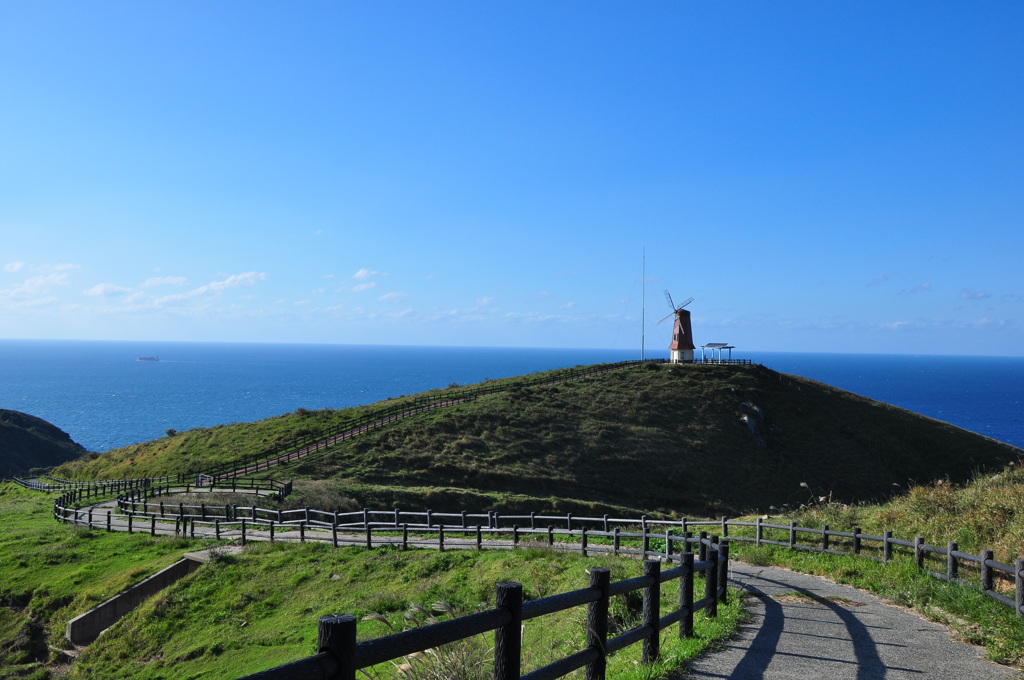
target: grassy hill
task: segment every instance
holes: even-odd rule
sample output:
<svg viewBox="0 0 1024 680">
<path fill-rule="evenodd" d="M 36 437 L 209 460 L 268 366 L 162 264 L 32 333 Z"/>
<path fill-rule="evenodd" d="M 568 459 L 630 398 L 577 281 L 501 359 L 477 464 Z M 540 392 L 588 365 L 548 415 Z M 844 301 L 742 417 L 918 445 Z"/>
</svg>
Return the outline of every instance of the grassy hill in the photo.
<svg viewBox="0 0 1024 680">
<path fill-rule="evenodd" d="M 948 478 L 954 482 L 968 480 L 978 470 L 998 469 L 1021 456 L 1019 450 L 950 425 L 818 383 L 757 366 L 652 364 L 599 375 L 579 382 L 532 387 L 512 386 L 503 392 L 408 418 L 334 446 L 329 453 L 272 472 L 278 478 L 320 480 L 359 506 L 444 510 L 617 512 L 707 515 L 765 512 L 828 498 L 846 502 L 884 500 L 910 485 Z M 260 422 L 190 431 L 66 464 L 56 474 L 87 478 L 159 474 L 221 462 L 241 454 L 264 451 L 300 432 L 309 434 L 354 418 L 353 410 L 299 412 Z"/>
<path fill-rule="evenodd" d="M 974 546 L 960 536 L 972 532 L 1007 540 L 986 546 L 1018 553 L 1024 518 L 1015 508 L 1024 488 L 1024 474 L 1013 467 L 1021 451 L 955 427 L 817 383 L 755 366 L 653 365 L 604 374 L 575 383 L 525 387 L 510 379 L 508 391 L 404 419 L 335 447 L 326 454 L 274 471 L 275 477 L 296 479 L 297 494 L 288 503 L 324 508 L 398 505 L 403 508 L 591 511 L 703 515 L 801 511 L 810 523 L 829 521 L 835 529 L 852 523 L 928 535 L 931 543 L 959 539 L 964 550 Z M 244 658 L 264 667 L 309 653 L 317 615 L 342 609 L 359 615 L 378 610 L 397 625 L 410 605 L 444 597 L 464 610 L 485 599 L 495 580 L 514 577 L 540 592 L 579 587 L 584 563 L 549 563 L 546 553 L 483 557 L 470 565 L 466 557 L 330 550 L 322 546 L 259 546 L 203 569 L 136 611 L 87 650 L 70 673 L 75 677 L 234 677 Z M 52 523 L 49 497 L 0 484 L 0 559 L 6 568 L 0 588 L 0 668 L 0 677 L 45 677 L 59 658 L 63 625 L 72 616 L 172 560 L 197 542 L 85 531 Z M 259 422 L 193 430 L 65 463 L 54 474 L 84 478 L 163 475 L 271 450 L 301 434 L 312 434 L 357 419 L 367 408 L 330 411 L 302 411 Z M 391 595 L 370 576 L 382 574 L 403 587 Z M 1015 662 L 1017 651 L 1001 651 L 1001 658 Z M 893 498 L 887 505 L 871 506 L 863 502 Z"/>
<path fill-rule="evenodd" d="M 85 449 L 73 441 L 67 433 L 40 418 L 16 411 L 0 409 L 0 478 L 27 475 L 29 471 L 35 468 L 48 468 L 78 457 L 85 453 Z"/>
</svg>

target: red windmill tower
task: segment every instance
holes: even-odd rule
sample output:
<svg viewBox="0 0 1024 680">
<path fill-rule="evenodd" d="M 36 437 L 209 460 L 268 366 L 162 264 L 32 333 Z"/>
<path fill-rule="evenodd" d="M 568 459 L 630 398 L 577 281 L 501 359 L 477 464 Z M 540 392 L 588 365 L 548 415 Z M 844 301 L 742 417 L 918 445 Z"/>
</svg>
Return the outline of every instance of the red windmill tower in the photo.
<svg viewBox="0 0 1024 680">
<path fill-rule="evenodd" d="M 664 290 L 665 296 L 672 313 L 662 319 L 659 324 L 671 317 L 675 317 L 671 344 L 670 345 L 670 363 L 693 362 L 695 346 L 693 340 L 690 317 L 690 311 L 683 309 L 695 298 L 691 297 L 678 306 L 675 305 L 668 290 Z"/>
</svg>

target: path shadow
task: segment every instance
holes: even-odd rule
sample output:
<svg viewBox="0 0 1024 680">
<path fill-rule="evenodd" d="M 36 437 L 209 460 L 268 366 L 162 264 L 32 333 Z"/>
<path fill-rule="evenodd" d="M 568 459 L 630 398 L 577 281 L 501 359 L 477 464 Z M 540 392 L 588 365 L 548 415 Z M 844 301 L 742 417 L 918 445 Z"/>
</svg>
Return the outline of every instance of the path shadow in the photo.
<svg viewBox="0 0 1024 680">
<path fill-rule="evenodd" d="M 787 621 L 795 621 L 794 616 L 787 617 L 783 605 L 769 594 L 751 584 L 733 578 L 729 579 L 762 602 L 764 609 L 763 619 L 756 635 L 750 642 L 740 660 L 726 675 L 703 673 L 689 675 L 683 677 L 719 677 L 734 680 L 757 680 L 769 677 L 768 670 L 773 660 L 781 654 L 794 659 L 795 664 L 807 664 L 807 677 L 820 677 L 822 670 L 819 663 L 848 664 L 855 668 L 855 676 L 843 673 L 843 677 L 854 677 L 858 680 L 875 680 L 886 677 L 889 670 L 925 675 L 923 671 L 887 666 L 880 657 L 878 646 L 892 644 L 876 642 L 871 633 L 871 627 L 861 622 L 853 612 L 831 600 L 806 589 L 763 577 L 755 577 L 761 582 L 778 586 L 790 593 L 795 593 L 829 609 L 836 617 L 847 633 L 846 638 L 823 635 L 786 628 Z M 844 646 L 843 651 L 851 647 L 856 660 L 846 661 L 833 657 L 800 653 L 797 646 L 787 650 L 780 644 L 784 634 L 833 638 Z"/>
</svg>

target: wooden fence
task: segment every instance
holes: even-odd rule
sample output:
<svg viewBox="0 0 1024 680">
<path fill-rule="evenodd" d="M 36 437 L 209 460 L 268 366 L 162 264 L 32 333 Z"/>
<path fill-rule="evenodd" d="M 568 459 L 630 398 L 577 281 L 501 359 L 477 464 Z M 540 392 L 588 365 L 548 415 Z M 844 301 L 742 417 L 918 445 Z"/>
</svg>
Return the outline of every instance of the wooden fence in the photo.
<svg viewBox="0 0 1024 680">
<path fill-rule="evenodd" d="M 677 623 L 679 637 L 693 636 L 693 614 L 704 609 L 710 617 L 716 616 L 718 603 L 727 601 L 728 544 L 705 539 L 701 544 L 709 548 L 706 559 L 696 560 L 692 551 L 669 557 L 678 566 L 662 571 L 660 559 L 644 560 L 644 576 L 611 583 L 609 568 L 591 568 L 589 588 L 523 602 L 523 586 L 515 581 L 496 584 L 496 608 L 363 642 L 356 642 L 356 618 L 349 615 L 337 614 L 320 617 L 318 624 L 318 654 L 248 676 L 246 680 L 355 680 L 358 670 L 493 631 L 495 636 L 493 670 L 494 680 L 555 680 L 583 667 L 587 680 L 605 680 L 607 656 L 636 643 L 642 643 L 642 662 L 651 663 L 660 657 L 660 632 Z M 584 606 L 588 606 L 585 646 L 575 653 L 526 674 L 521 673 L 521 625 L 527 620 Z M 608 639 L 609 598 L 639 590 L 643 592 L 642 624 Z M 678 580 L 678 607 L 661 616 L 661 583 Z M 704 598 L 694 602 L 695 577 L 704 574 Z"/>
<path fill-rule="evenodd" d="M 418 512 L 367 509 L 344 513 L 305 508 L 293 510 L 266 509 L 257 506 L 165 504 L 155 499 L 161 494 L 186 490 L 169 485 L 160 486 L 137 484 L 118 497 L 119 514 L 104 519 L 108 529 L 139 527 L 138 521 L 149 522 L 151 533 L 172 533 L 198 538 L 287 541 L 318 541 L 346 545 L 452 548 L 480 548 L 489 540 L 492 547 L 515 547 L 525 540 L 553 545 L 578 541 L 583 553 L 672 554 L 677 542 L 691 540 L 696 527 L 712 527 L 725 539 L 833 554 L 851 554 L 888 564 L 896 555 L 911 556 L 919 567 L 935 578 L 979 589 L 989 597 L 1013 609 L 1017 617 L 1024 617 L 1024 559 L 1016 558 L 1013 565 L 996 560 L 993 550 L 985 549 L 978 555 L 960 551 L 957 542 L 948 542 L 945 547 L 928 545 L 920 535 L 912 540 L 895 538 L 890 530 L 874 536 L 855 527 L 850 531 L 833 531 L 828 525 L 818 528 L 769 523 L 760 518 L 755 521 L 719 520 L 664 520 L 625 518 L 528 514 Z M 67 492 L 54 502 L 54 515 L 57 520 L 103 527 L 76 505 L 95 491 L 88 487 Z M 288 487 L 272 480 L 238 479 L 233 488 L 239 491 Z M 667 547 L 664 553 L 651 552 L 652 539 Z M 806 536 L 814 537 L 813 543 L 799 541 Z M 964 578 L 964 571 L 972 571 L 973 579 Z M 640 547 L 634 551 L 629 544 L 638 543 Z M 943 568 L 933 568 L 937 561 Z"/>
</svg>

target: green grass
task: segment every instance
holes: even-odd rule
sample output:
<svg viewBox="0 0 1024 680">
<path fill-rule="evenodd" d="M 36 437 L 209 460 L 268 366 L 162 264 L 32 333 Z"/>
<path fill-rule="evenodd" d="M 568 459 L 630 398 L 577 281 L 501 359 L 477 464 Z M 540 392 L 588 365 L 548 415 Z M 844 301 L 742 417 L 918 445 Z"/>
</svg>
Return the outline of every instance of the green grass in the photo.
<svg viewBox="0 0 1024 680">
<path fill-rule="evenodd" d="M 30 671 L 47 662 L 52 654 L 47 645 L 62 647 L 64 628 L 69 620 L 130 585 L 180 559 L 182 553 L 202 543 L 102 532 L 58 524 L 51 516 L 52 496 L 25 490 L 11 483 L 1 483 L 0 488 L 0 562 L 3 566 L 3 578 L 0 582 L 0 677 L 11 677 L 14 668 Z"/>
<path fill-rule="evenodd" d="M 521 511 L 704 516 L 796 507 L 815 494 L 849 502 L 886 499 L 911 480 L 967 479 L 977 467 L 997 468 L 1018 457 L 1021 451 L 940 422 L 801 378 L 783 375 L 756 365 L 651 365 L 601 374 L 573 383 L 523 387 L 510 380 L 506 391 L 416 415 L 343 442 L 326 453 L 266 473 L 282 479 L 307 479 L 326 483 L 359 506 L 444 511 Z M 102 454 L 58 468 L 57 475 L 83 478 L 156 475 L 217 464 L 240 456 L 265 453 L 300 434 L 311 434 L 351 420 L 366 408 L 337 411 L 302 411 L 258 422 L 194 430 Z M 729 479 L 728 484 L 707 481 Z"/>
<path fill-rule="evenodd" d="M 317 618 L 325 613 L 382 614 L 398 629 L 413 603 L 429 609 L 434 602 L 447 602 L 466 614 L 493 603 L 495 582 L 519 580 L 529 600 L 586 586 L 589 566 L 610 566 L 614 580 L 640 575 L 641 563 L 633 558 L 589 557 L 537 549 L 456 552 L 338 549 L 312 544 L 253 544 L 238 556 L 222 556 L 143 604 L 87 648 L 71 668 L 68 678 L 233 678 L 314 654 Z M 68 620 L 180 558 L 183 553 L 213 543 L 88 530 L 60 524 L 50 518 L 51 496 L 0 483 L 0 557 L 5 569 L 0 591 L 0 678 L 45 677 L 62 656 L 56 649 L 69 647 L 62 637 Z M 582 648 L 585 637 L 585 609 L 526 622 L 526 663 L 538 666 Z M 677 642 L 675 629 L 663 633 L 664 660 L 655 668 L 665 673 L 735 629 L 742 610 L 734 601 L 713 621 L 698 615 L 697 638 Z M 615 678 L 654 678 L 652 669 L 636 666 L 640 647 L 634 646 L 614 658 Z M 612 601 L 613 618 L 621 626 L 635 625 L 639 614 L 637 597 Z M 385 625 L 375 621 L 360 622 L 361 638 L 388 634 Z M 664 612 L 676 601 L 674 587 L 663 586 Z M 394 674 L 393 664 L 379 670 L 388 678 Z"/>
<path fill-rule="evenodd" d="M 320 544 L 291 545 L 263 544 L 251 546 L 240 555 L 220 558 L 156 597 L 113 628 L 79 658 L 69 678 L 233 678 L 314 654 L 318 616 L 335 612 L 386 618 L 390 627 L 374 619 L 359 622 L 359 639 L 378 637 L 405 626 L 405 615 L 415 604 L 430 612 L 435 602 L 444 602 L 463 614 L 494 606 L 494 583 L 514 579 L 524 584 L 524 596 L 530 599 L 586 587 L 588 566 L 610 566 L 614 580 L 640 575 L 642 565 L 633 559 L 589 558 L 541 550 L 455 552 L 337 549 Z M 526 622 L 524 644 L 528 665 L 538 666 L 583 648 L 585 637 L 585 607 L 568 612 Z M 675 629 L 665 632 L 666 659 L 660 667 L 664 672 L 674 669 L 718 638 L 732 634 L 742 613 L 736 603 L 722 607 L 714 625 L 699 621 L 701 637 L 674 645 Z M 615 657 L 612 677 L 660 677 L 633 669 L 640 652 L 636 645 Z M 616 598 L 612 605 L 613 620 L 625 626 L 637 624 L 639 598 Z M 489 675 L 492 634 L 470 643 L 479 648 L 473 653 Z M 393 663 L 374 668 L 376 677 L 398 677 Z M 663 600 L 667 609 L 678 597 L 666 586 Z"/>
</svg>

